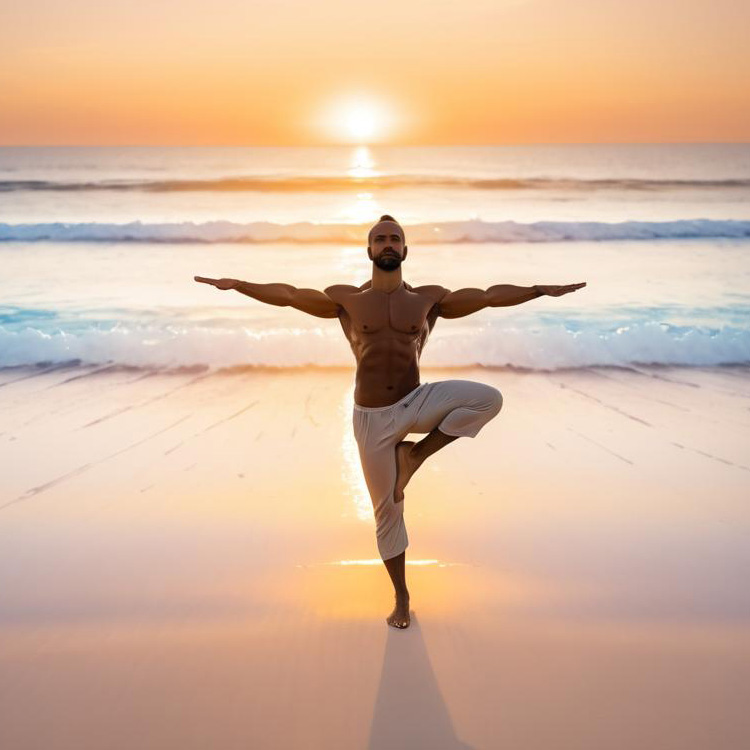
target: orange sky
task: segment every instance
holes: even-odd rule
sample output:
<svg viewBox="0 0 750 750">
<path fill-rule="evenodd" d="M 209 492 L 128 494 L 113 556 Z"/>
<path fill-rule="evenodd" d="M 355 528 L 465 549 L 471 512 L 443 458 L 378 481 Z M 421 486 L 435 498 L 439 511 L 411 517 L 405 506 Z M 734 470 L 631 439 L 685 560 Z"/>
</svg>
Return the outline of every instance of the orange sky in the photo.
<svg viewBox="0 0 750 750">
<path fill-rule="evenodd" d="M 750 3 L 742 0 L 384 0 L 370 4 L 339 0 L 161 0 L 117 4 L 100 0 L 28 0 L 0 9 L 0 144 L 84 144 L 311 145 L 357 141 L 331 124 L 331 103 L 352 98 L 372 99 L 390 113 L 390 125 L 364 142 L 402 144 L 498 144 L 505 143 L 750 141 Z"/>
</svg>

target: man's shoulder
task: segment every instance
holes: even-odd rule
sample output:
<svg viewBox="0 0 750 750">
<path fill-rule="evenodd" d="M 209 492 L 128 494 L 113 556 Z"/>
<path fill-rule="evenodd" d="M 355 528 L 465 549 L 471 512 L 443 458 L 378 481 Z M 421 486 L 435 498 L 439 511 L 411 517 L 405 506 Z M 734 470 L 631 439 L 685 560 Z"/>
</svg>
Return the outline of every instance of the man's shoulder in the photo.
<svg viewBox="0 0 750 750">
<path fill-rule="evenodd" d="M 440 285 L 434 284 L 429 285 L 423 285 L 416 287 L 408 287 L 411 292 L 422 295 L 431 299 L 436 302 L 439 302 L 450 290 Z"/>
<path fill-rule="evenodd" d="M 343 298 L 352 294 L 360 291 L 360 288 L 352 285 L 344 284 L 335 284 L 325 288 L 324 291 L 326 295 L 334 301 L 338 301 Z"/>
</svg>

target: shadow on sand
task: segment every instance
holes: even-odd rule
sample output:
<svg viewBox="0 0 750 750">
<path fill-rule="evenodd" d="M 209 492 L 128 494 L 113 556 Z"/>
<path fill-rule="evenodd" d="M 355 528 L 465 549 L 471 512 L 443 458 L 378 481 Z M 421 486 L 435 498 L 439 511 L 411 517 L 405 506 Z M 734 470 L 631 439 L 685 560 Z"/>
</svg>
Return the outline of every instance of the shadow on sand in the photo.
<svg viewBox="0 0 750 750">
<path fill-rule="evenodd" d="M 410 628 L 402 631 L 389 627 L 382 673 L 376 701 L 368 746 L 369 750 L 418 750 L 422 748 L 433 750 L 475 750 L 472 746 L 462 742 L 457 738 L 448 710 L 436 680 L 425 646 L 418 620 L 412 611 Z"/>
</svg>

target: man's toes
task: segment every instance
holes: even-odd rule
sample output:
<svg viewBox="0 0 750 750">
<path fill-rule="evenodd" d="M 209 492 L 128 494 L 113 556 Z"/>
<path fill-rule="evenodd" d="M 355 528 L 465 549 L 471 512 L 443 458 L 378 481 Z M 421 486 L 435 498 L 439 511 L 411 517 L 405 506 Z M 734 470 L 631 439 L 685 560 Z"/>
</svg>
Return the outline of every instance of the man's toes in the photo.
<svg viewBox="0 0 750 750">
<path fill-rule="evenodd" d="M 386 620 L 390 626 L 402 629 L 408 627 L 408 621 L 398 619 L 393 617 L 386 618 Z"/>
</svg>

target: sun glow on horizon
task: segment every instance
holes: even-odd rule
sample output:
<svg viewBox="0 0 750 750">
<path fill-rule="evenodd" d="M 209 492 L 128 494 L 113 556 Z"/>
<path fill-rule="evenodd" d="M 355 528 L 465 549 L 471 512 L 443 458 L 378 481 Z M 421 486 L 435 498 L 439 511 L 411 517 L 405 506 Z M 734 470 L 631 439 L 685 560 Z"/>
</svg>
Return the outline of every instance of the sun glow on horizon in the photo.
<svg viewBox="0 0 750 750">
<path fill-rule="evenodd" d="M 466 3 L 386 2 L 377 5 L 378 17 L 397 19 L 386 40 L 374 37 L 373 8 L 363 4 L 218 0 L 214 2 L 162 3 L 120 3 L 113 7 L 96 0 L 32 0 L 13 4 L 12 22 L 0 23 L 0 144 L 7 146 L 364 146 L 473 146 L 539 144 L 747 142 L 750 138 L 750 97 L 746 96 L 750 53 L 744 30 L 750 23 L 750 4 L 731 0 L 693 0 L 683 3 L 528 0 L 470 0 Z M 324 18 L 326 42 L 320 30 Z"/>
<path fill-rule="evenodd" d="M 328 138 L 334 138 L 343 142 L 363 145 L 371 143 L 383 142 L 393 135 L 396 125 L 396 117 L 390 107 L 382 101 L 370 95 L 357 94 L 344 96 L 329 104 L 318 118 L 316 124 L 321 134 Z"/>
</svg>

